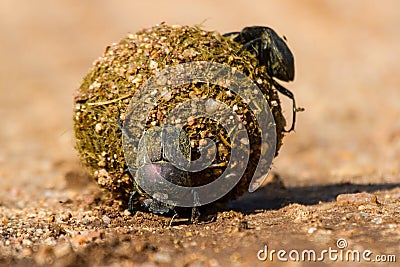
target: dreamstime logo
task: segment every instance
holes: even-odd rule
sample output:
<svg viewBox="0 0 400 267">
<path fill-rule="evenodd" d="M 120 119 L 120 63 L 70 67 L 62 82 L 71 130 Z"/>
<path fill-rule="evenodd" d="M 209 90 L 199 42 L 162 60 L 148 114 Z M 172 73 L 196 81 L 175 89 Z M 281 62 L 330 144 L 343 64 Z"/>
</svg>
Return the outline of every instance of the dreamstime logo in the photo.
<svg viewBox="0 0 400 267">
<path fill-rule="evenodd" d="M 261 261 L 275 261 L 275 260 L 283 262 L 291 261 L 300 262 L 298 261 L 307 262 L 322 262 L 329 261 L 338 262 L 336 261 L 345 262 L 396 262 L 396 255 L 390 254 L 375 254 L 369 249 L 364 250 L 352 249 L 348 249 L 348 241 L 343 238 L 339 238 L 336 242 L 336 248 L 331 247 L 319 251 L 311 249 L 297 250 L 298 249 L 287 250 L 283 249 L 277 250 L 269 248 L 267 244 L 263 246 L 265 247 L 257 252 L 257 259 Z"/>
<path fill-rule="evenodd" d="M 342 238 L 339 238 L 336 243 L 336 246 L 340 249 L 342 249 L 347 248 L 348 244 L 346 239 Z"/>
<path fill-rule="evenodd" d="M 136 171 L 144 166 L 138 163 L 138 159 L 149 158 L 147 154 L 151 143 L 146 144 L 143 138 L 146 134 L 145 128 L 148 117 L 152 109 L 156 106 L 159 99 L 170 97 L 172 89 L 185 85 L 196 83 L 212 84 L 228 89 L 238 95 L 254 114 L 260 129 L 261 141 L 261 154 L 256 169 L 249 186 L 249 191 L 253 192 L 260 186 L 269 169 L 275 154 L 276 144 L 276 129 L 274 119 L 267 102 L 258 86 L 249 78 L 238 70 L 222 64 L 202 61 L 197 61 L 167 67 L 146 81 L 133 96 L 127 109 L 126 116 L 124 123 L 123 148 L 126 162 L 137 184 L 150 196 L 160 195 L 160 192 L 171 192 L 166 199 L 160 198 L 160 201 L 176 206 L 187 207 L 201 206 L 217 200 L 229 192 L 240 180 L 247 166 L 250 153 L 249 138 L 245 127 L 236 112 L 224 103 L 212 98 L 193 98 L 178 104 L 168 115 L 162 131 L 175 128 L 164 142 L 168 144 L 179 144 L 180 133 L 182 128 L 189 118 L 208 118 L 220 124 L 227 132 L 231 141 L 231 153 L 229 163 L 222 175 L 209 184 L 193 187 L 178 185 L 170 182 L 158 172 L 150 180 L 136 178 Z M 167 160 L 177 168 L 187 172 L 196 172 L 207 168 L 212 162 L 217 150 L 215 143 L 208 138 L 208 146 L 201 148 L 201 157 L 191 162 L 182 152 L 177 145 L 164 147 L 175 151 L 164 151 L 164 155 L 168 155 Z M 239 170 L 237 166 L 245 166 Z M 146 154 L 142 156 L 142 150 Z"/>
</svg>

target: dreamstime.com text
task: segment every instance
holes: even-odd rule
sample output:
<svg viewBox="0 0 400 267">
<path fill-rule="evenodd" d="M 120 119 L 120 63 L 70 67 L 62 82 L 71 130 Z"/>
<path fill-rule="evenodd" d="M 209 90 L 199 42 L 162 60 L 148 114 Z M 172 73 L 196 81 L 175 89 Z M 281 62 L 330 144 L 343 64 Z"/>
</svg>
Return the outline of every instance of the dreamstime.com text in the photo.
<svg viewBox="0 0 400 267">
<path fill-rule="evenodd" d="M 396 262 L 396 255 L 390 254 L 375 254 L 370 250 L 348 249 L 348 244 L 347 239 L 341 238 L 337 240 L 335 249 L 331 247 L 319 251 L 311 249 L 299 250 L 294 249 L 290 250 L 286 250 L 282 249 L 278 250 L 270 249 L 267 244 L 263 246 L 265 247 L 257 252 L 257 258 L 261 261 L 278 261 L 285 262 L 290 261 L 297 262 L 301 261 L 306 262 L 328 262 L 326 261 L 336 262 Z"/>
</svg>

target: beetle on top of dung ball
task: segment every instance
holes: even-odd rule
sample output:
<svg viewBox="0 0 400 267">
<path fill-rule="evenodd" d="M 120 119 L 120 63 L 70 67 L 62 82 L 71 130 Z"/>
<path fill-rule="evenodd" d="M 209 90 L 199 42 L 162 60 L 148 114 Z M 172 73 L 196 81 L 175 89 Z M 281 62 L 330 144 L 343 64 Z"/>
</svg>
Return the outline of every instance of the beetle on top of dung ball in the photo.
<svg viewBox="0 0 400 267">
<path fill-rule="evenodd" d="M 239 55 L 243 50 L 247 50 L 252 53 L 256 53 L 257 57 L 261 64 L 265 65 L 268 75 L 272 78 L 274 77 L 280 80 L 288 82 L 293 81 L 295 72 L 294 65 L 294 58 L 292 53 L 283 39 L 279 37 L 273 29 L 263 26 L 253 26 L 249 27 L 245 27 L 241 32 L 232 32 L 224 34 L 223 36 L 228 37 L 232 35 L 237 35 L 233 40 L 243 45 L 242 47 L 238 52 Z M 272 79 L 272 83 L 277 90 L 291 99 L 293 104 L 292 107 L 293 115 L 291 128 L 285 132 L 295 131 L 296 113 L 305 109 L 296 107 L 295 99 L 293 93 Z"/>
</svg>

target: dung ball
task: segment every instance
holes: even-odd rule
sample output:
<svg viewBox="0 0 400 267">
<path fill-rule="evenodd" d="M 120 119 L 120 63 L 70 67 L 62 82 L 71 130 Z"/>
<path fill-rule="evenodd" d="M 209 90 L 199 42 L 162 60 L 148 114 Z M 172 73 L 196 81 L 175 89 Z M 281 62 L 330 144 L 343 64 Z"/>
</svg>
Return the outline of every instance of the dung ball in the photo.
<svg viewBox="0 0 400 267">
<path fill-rule="evenodd" d="M 257 85 L 268 104 L 275 121 L 276 133 L 276 146 L 274 156 L 276 156 L 282 144 L 286 122 L 283 116 L 277 91 L 272 88 L 272 79 L 254 55 L 246 51 L 237 54 L 242 46 L 217 32 L 204 30 L 199 26 L 168 25 L 163 23 L 126 36 L 118 42 L 106 47 L 104 54 L 97 59 L 77 90 L 74 99 L 73 119 L 77 150 L 81 160 L 100 187 L 107 191 L 112 199 L 119 201 L 126 208 L 129 196 L 133 190 L 144 193 L 127 172 L 127 159 L 124 155 L 120 122 L 124 122 L 128 115 L 127 110 L 131 102 L 144 101 L 140 97 L 141 90 L 147 90 L 143 86 L 149 79 L 168 67 L 190 62 L 209 62 L 220 63 L 244 74 Z M 239 166 L 245 171 L 238 183 L 224 196 L 217 201 L 220 204 L 237 198 L 247 191 L 260 157 L 261 146 L 260 125 L 250 106 L 238 95 L 220 84 L 210 84 L 206 82 L 195 82 L 177 86 L 163 95 L 146 115 L 144 126 L 140 125 L 144 130 L 164 125 L 169 113 L 181 103 L 193 99 L 206 99 L 205 109 L 210 115 L 219 109 L 218 103 L 223 103 L 236 113 L 248 135 L 248 141 L 243 141 L 249 148 L 249 160 L 246 166 Z M 190 140 L 191 159 L 199 158 L 201 148 L 208 145 L 209 139 L 214 142 L 216 149 L 212 164 L 206 169 L 196 172 L 190 173 L 191 186 L 202 186 L 215 180 L 224 172 L 230 160 L 232 139 L 221 123 L 208 117 L 189 117 L 182 121 L 179 117 L 174 120 L 182 125 Z"/>
</svg>

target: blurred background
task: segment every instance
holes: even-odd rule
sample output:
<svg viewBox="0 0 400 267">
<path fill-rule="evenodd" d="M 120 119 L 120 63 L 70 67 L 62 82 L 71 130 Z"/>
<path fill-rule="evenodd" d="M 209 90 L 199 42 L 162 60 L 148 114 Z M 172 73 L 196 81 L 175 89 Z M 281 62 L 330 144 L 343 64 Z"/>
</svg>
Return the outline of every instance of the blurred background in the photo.
<svg viewBox="0 0 400 267">
<path fill-rule="evenodd" d="M 396 0 L 371 1 L 365 0 L 292 0 L 270 1 L 261 0 L 199 1 L 168 0 L 170 1 L 92 0 L 27 1 L 19 0 L 1 0 L 0 5 L 0 190 L 0 195 L 16 188 L 34 197 L 47 188 L 62 189 L 65 173 L 82 168 L 75 151 L 72 124 L 73 94 L 95 59 L 102 54 L 106 46 L 121 39 L 125 35 L 164 21 L 170 24 L 202 24 L 205 29 L 218 31 L 222 33 L 240 30 L 245 26 L 262 25 L 269 26 L 287 37 L 289 46 L 295 56 L 296 72 L 295 81 L 283 85 L 294 92 L 298 105 L 306 109 L 298 115 L 296 132 L 288 134 L 278 157 L 274 160 L 273 171 L 281 174 L 283 181 L 290 186 L 338 183 L 342 182 L 371 183 L 399 182 L 400 156 L 400 2 Z M 291 119 L 290 100 L 282 96 L 289 124 Z"/>
</svg>

